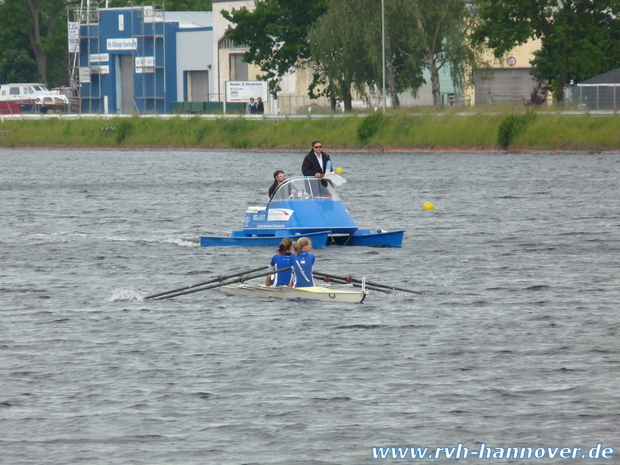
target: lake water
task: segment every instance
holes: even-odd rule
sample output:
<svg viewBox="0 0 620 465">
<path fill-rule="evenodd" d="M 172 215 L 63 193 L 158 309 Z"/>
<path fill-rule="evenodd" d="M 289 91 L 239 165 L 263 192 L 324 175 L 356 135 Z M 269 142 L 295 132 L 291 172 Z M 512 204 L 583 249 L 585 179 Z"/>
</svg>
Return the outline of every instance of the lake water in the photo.
<svg viewBox="0 0 620 465">
<path fill-rule="evenodd" d="M 468 447 L 548 447 L 614 448 L 617 456 L 593 462 L 620 463 L 620 267 L 620 154 L 479 154 L 333 153 L 334 166 L 344 168 L 347 181 L 338 191 L 360 228 L 407 230 L 402 248 L 386 249 L 334 246 L 318 250 L 315 270 L 423 291 L 423 295 L 372 293 L 361 306 L 230 297 L 214 289 L 163 301 L 118 301 L 191 284 L 269 263 L 273 248 L 201 248 L 197 241 L 200 234 L 226 234 L 241 227 L 247 205 L 264 205 L 274 169 L 298 175 L 304 153 L 159 151 L 15 150 L 0 150 L 0 464 L 282 464 L 351 465 L 374 463 L 372 446 Z M 491 459 L 483 463 L 576 463 L 557 458 L 553 460 Z M 434 211 L 421 209 L 427 200 L 435 204 Z M 442 456 L 433 463 L 454 463 Z"/>
</svg>

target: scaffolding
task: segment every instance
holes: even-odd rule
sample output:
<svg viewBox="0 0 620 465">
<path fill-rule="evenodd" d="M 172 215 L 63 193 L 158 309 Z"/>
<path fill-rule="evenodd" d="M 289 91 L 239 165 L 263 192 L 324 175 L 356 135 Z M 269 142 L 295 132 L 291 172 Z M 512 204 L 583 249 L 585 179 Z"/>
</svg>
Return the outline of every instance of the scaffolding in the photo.
<svg viewBox="0 0 620 465">
<path fill-rule="evenodd" d="M 166 28 L 165 9 L 163 5 L 153 5 L 137 8 L 138 20 L 140 27 L 140 34 L 132 35 L 138 39 L 138 46 L 133 54 L 134 70 L 135 74 L 140 76 L 139 80 L 140 86 L 136 85 L 134 98 L 137 111 L 144 114 L 151 113 L 165 113 L 166 85 Z"/>
<path fill-rule="evenodd" d="M 70 7 L 68 17 L 73 19 L 77 26 L 79 34 L 79 42 L 76 48 L 69 53 L 70 65 L 71 108 L 79 112 L 83 112 L 83 102 L 88 102 L 88 112 L 101 111 L 101 98 L 102 94 L 100 74 L 95 74 L 96 78 L 93 78 L 93 71 L 100 71 L 100 68 L 92 68 L 90 60 L 94 53 L 99 54 L 101 49 L 101 40 L 99 32 L 99 8 L 90 4 L 90 0 L 82 0 L 79 7 Z M 86 40 L 86 66 L 82 66 L 82 60 L 80 54 L 82 40 Z M 84 96 L 82 85 L 87 83 L 89 87 L 88 97 Z M 86 34 L 82 36 L 82 27 L 85 27 Z M 93 87 L 93 80 L 97 82 Z"/>
<path fill-rule="evenodd" d="M 129 26 L 131 37 L 136 40 L 136 45 L 131 52 L 131 73 L 132 97 L 122 96 L 121 99 L 132 98 L 131 107 L 134 111 L 145 114 L 166 113 L 166 27 L 165 10 L 163 5 L 131 6 L 118 9 L 128 11 L 132 22 Z M 75 100 L 71 102 L 81 111 L 88 113 L 107 113 L 107 98 L 103 94 L 102 75 L 109 73 L 111 62 L 105 65 L 101 64 L 110 61 L 109 51 L 102 46 L 101 16 L 98 2 L 89 0 L 81 0 L 80 6 L 71 8 L 68 16 L 76 23 L 79 30 L 79 45 L 76 50 L 70 50 L 70 73 L 71 93 Z M 117 98 L 116 106 L 119 112 L 124 105 Z M 122 85 L 116 81 L 116 86 Z"/>
</svg>

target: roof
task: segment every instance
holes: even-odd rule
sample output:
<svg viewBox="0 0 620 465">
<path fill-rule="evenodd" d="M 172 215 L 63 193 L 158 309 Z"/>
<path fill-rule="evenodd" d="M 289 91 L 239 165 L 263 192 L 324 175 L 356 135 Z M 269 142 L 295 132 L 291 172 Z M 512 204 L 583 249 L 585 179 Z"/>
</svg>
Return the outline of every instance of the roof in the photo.
<svg viewBox="0 0 620 465">
<path fill-rule="evenodd" d="M 616 85 L 620 85 L 620 68 L 604 73 L 600 75 L 583 81 L 577 84 L 577 86 L 595 86 Z"/>
<path fill-rule="evenodd" d="M 202 12 L 192 11 L 170 12 L 166 11 L 165 16 L 166 22 L 179 22 L 179 27 L 184 28 L 190 28 L 213 27 L 213 13 L 209 11 Z"/>
</svg>

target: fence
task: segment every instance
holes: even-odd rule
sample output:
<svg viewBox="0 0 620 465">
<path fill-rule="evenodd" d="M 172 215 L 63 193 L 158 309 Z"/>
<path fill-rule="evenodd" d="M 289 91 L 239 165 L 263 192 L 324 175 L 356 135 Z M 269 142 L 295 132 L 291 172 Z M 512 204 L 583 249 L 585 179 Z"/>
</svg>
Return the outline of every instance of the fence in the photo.
<svg viewBox="0 0 620 465">
<path fill-rule="evenodd" d="M 572 91 L 572 101 L 581 109 L 595 110 L 604 109 L 611 109 L 615 110 L 620 107 L 620 84 L 604 84 L 578 85 Z"/>
</svg>

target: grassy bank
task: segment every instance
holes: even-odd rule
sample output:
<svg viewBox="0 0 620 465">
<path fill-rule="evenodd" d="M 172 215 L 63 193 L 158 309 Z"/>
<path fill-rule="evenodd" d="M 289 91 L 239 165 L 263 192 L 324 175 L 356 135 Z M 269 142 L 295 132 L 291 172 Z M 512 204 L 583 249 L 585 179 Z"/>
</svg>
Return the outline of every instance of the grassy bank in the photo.
<svg viewBox="0 0 620 465">
<path fill-rule="evenodd" d="M 312 139 L 323 139 L 328 149 L 359 150 L 519 150 L 620 151 L 620 116 L 562 115 L 557 113 L 514 111 L 507 110 L 493 113 L 401 113 L 363 115 L 337 118 L 287 120 L 257 120 L 240 117 L 208 119 L 198 117 L 161 119 L 157 118 L 66 119 L 49 117 L 38 120 L 7 120 L 0 123 L 0 147 L 91 147 L 114 148 L 263 149 L 306 149 Z"/>
</svg>

